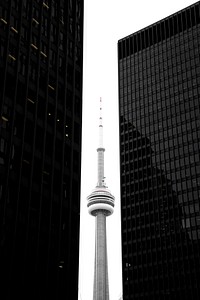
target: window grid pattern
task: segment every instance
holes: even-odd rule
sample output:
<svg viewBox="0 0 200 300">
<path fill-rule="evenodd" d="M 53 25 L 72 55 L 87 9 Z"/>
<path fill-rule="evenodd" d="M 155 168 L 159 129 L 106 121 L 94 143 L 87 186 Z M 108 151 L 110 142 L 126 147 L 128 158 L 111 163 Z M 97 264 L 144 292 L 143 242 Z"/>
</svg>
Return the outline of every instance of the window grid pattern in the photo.
<svg viewBox="0 0 200 300">
<path fill-rule="evenodd" d="M 123 282 L 123 299 L 199 299 L 200 295 L 199 287 L 200 273 L 200 209 L 199 205 L 200 189 L 200 108 L 199 104 L 200 86 L 199 41 L 200 33 L 199 2 L 194 5 L 131 36 L 119 41 L 119 91 L 121 186 L 122 236 Z"/>
<path fill-rule="evenodd" d="M 82 0 L 70 1 L 25 1 L 0 1 L 0 49 L 1 53 L 0 70 L 0 211 L 0 235 L 1 239 L 0 254 L 1 273 L 3 293 L 8 299 L 12 299 L 18 295 L 22 299 L 47 299 L 78 298 L 79 219 L 80 215 L 80 179 L 81 157 L 82 101 L 83 2 Z"/>
</svg>

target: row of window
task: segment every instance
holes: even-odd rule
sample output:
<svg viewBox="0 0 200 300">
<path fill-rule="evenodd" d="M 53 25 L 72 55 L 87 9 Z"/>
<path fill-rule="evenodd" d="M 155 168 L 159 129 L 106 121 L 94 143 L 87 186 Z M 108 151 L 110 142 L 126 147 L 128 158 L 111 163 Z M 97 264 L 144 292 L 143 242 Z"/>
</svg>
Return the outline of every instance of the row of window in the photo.
<svg viewBox="0 0 200 300">
<path fill-rule="evenodd" d="M 48 63 L 48 56 L 50 57 L 49 61 L 50 65 L 50 68 L 55 71 L 57 66 L 57 56 L 58 50 L 51 48 L 48 50 L 45 42 L 41 40 L 41 44 L 40 48 L 36 41 L 33 41 L 30 45 L 32 52 L 33 55 L 36 56 L 40 53 L 40 58 L 43 63 Z M 72 40 L 68 40 L 67 47 L 68 47 L 67 51 L 68 57 L 75 60 L 77 66 L 81 67 L 81 63 L 82 59 L 81 54 L 81 49 L 77 46 L 74 47 Z M 10 43 L 9 48 L 8 61 L 14 65 L 13 62 L 17 63 L 16 62 L 18 56 L 18 52 L 17 48 L 14 44 Z M 63 43 L 60 43 L 60 45 L 58 49 L 63 50 L 59 52 L 59 64 L 58 62 L 60 72 L 64 73 L 65 67 L 65 56 L 63 55 L 65 51 L 64 50 Z M 2 39 L 1 42 L 0 48 L 0 52 L 3 58 L 5 55 L 6 43 L 4 39 Z M 26 55 L 24 51 L 21 51 L 20 56 L 20 65 L 22 65 L 20 69 L 21 71 L 26 60 Z M 24 71 L 23 74 L 24 76 Z"/>
<path fill-rule="evenodd" d="M 145 116 L 147 120 L 148 123 L 151 122 L 151 117 L 148 116 L 154 116 L 155 121 L 156 120 L 163 120 L 169 117 L 169 116 L 173 117 L 174 113 L 179 115 L 180 114 L 187 113 L 193 111 L 195 111 L 195 115 L 197 116 L 198 116 L 199 106 L 197 102 L 198 100 L 197 95 L 195 95 L 193 99 L 187 99 L 187 95 L 185 95 L 186 99 L 181 98 L 181 97 L 177 99 L 177 101 L 174 99 L 167 98 L 163 99 L 160 101 L 153 100 L 148 98 L 141 99 L 141 101 L 136 100 L 131 102 L 131 101 L 123 103 L 120 107 L 124 112 L 126 115 L 126 112 L 133 110 L 134 119 L 138 119 L 138 117 L 141 118 Z M 191 113 L 191 118 L 193 118 L 194 114 Z"/>
<path fill-rule="evenodd" d="M 124 77 L 121 73 L 121 78 L 119 82 L 120 93 L 126 95 L 135 92 L 135 93 L 140 92 L 141 96 L 145 96 L 145 92 L 149 92 L 154 95 L 155 91 L 159 92 L 165 89 L 170 88 L 175 89 L 180 86 L 184 84 L 186 88 L 194 87 L 193 88 L 198 87 L 200 74 L 200 69 L 198 66 L 199 62 L 196 65 L 188 69 L 183 68 L 179 70 L 175 65 L 173 69 L 166 68 L 165 72 L 162 68 L 156 72 L 151 67 L 151 73 L 147 74 L 145 70 L 141 70 L 140 74 L 134 71 L 137 75 L 133 76 L 128 75 Z M 159 85 L 157 84 L 159 80 Z M 165 91 L 168 93 L 168 90 Z"/>
<path fill-rule="evenodd" d="M 131 74 L 133 75 L 139 73 L 141 70 L 150 74 L 152 70 L 152 68 L 155 70 L 171 68 L 173 67 L 171 66 L 183 64 L 187 67 L 187 66 L 191 66 L 191 67 L 195 66 L 197 62 L 199 62 L 198 52 L 198 48 L 189 50 L 188 51 L 184 49 L 183 53 L 181 52 L 177 54 L 176 52 L 174 55 L 166 55 L 156 56 L 151 58 L 147 60 L 146 59 L 139 63 L 139 62 L 135 57 L 134 65 L 133 62 L 130 66 L 127 62 L 119 68 L 123 71 L 126 70 L 126 75 L 130 75 Z M 130 72 L 134 67 L 134 73 Z M 162 62 L 162 66 L 160 66 L 160 62 Z"/>
<path fill-rule="evenodd" d="M 194 56 L 194 52 L 192 50 L 190 54 L 189 48 L 197 47 L 199 43 L 198 39 L 199 35 L 199 33 L 195 31 L 193 32 L 188 31 L 184 33 L 184 34 L 174 38 L 174 36 L 171 37 L 170 40 L 165 41 L 161 44 L 157 44 L 151 47 L 147 48 L 145 48 L 143 52 L 134 53 L 134 55 L 128 56 L 123 60 L 120 60 L 119 63 L 120 67 L 126 67 L 126 65 L 130 65 L 130 63 L 132 67 L 138 64 L 143 64 L 150 60 L 158 59 L 165 59 L 166 55 L 170 55 L 170 57 L 174 57 L 177 55 L 177 51 L 181 53 L 182 57 L 192 57 Z M 177 57 L 177 59 L 181 59 L 179 58 Z M 144 54 L 145 51 L 145 56 Z"/>
<path fill-rule="evenodd" d="M 72 139 L 72 130 L 70 122 L 68 117 L 67 124 L 63 124 L 62 115 L 55 116 L 53 111 L 47 112 L 47 131 L 52 132 L 56 124 L 56 136 L 63 140 L 63 133 L 67 141 Z M 34 137 L 34 129 L 32 117 L 28 112 L 27 114 L 27 118 L 28 119 L 24 120 L 20 113 L 16 112 L 15 117 L 15 127 L 14 134 L 19 138 L 23 138 L 24 126 L 24 121 L 25 123 L 25 140 L 32 145 Z M 9 113 L 5 113 L 5 106 L 4 104 L 1 119 L 1 125 L 2 129 L 9 130 L 11 125 Z M 43 126 L 43 121 L 42 124 L 39 118 L 38 120 L 36 144 L 38 143 L 38 147 L 42 144 L 43 138 L 42 139 L 43 133 L 43 129 L 39 126 Z M 80 125 L 74 121 L 74 141 L 79 144 L 80 134 Z M 31 99 L 27 101 L 30 102 L 30 105 L 34 105 L 33 104 Z M 53 141 L 50 136 L 49 140 Z M 51 152 L 49 148 L 47 149 Z"/>
<path fill-rule="evenodd" d="M 31 12 L 31 7 L 28 1 L 23 1 L 23 5 L 22 10 L 14 8 L 11 14 L 9 13 L 9 9 L 5 7 L 0 6 L 0 14 L 1 20 L 4 24 L 4 25 L 8 24 L 9 16 L 10 14 L 10 23 L 15 29 L 18 33 L 18 27 L 21 11 L 23 16 L 25 19 L 27 28 L 28 24 L 26 20 L 32 19 L 32 24 L 35 29 L 39 29 L 40 25 L 40 19 L 41 8 L 43 8 L 42 20 L 41 25 L 42 30 L 42 34 L 46 37 L 48 36 L 48 31 L 51 24 L 51 30 L 55 25 L 53 24 L 58 24 L 58 20 L 60 21 L 59 23 L 64 26 L 67 24 L 69 33 L 74 34 L 75 19 L 76 21 L 76 37 L 80 43 L 81 39 L 81 31 L 80 27 L 81 19 L 81 1 L 77 0 L 76 4 L 70 0 L 69 3 L 69 7 L 65 7 L 60 5 L 58 11 L 58 6 L 57 1 L 52 1 L 52 10 L 50 10 L 48 5 L 44 2 L 42 3 L 42 7 L 36 6 L 38 5 L 33 5 L 33 9 Z M 52 11 L 52 18 L 50 24 L 50 17 L 49 12 Z M 67 10 L 68 18 L 64 15 Z M 73 11 L 76 6 L 76 15 Z M 54 29 L 50 32 L 55 33 L 55 29 Z M 18 6 L 20 3 L 18 0 Z M 56 5 L 56 10 L 55 8 Z"/>
<path fill-rule="evenodd" d="M 132 68 L 129 72 L 124 72 L 120 71 L 120 75 L 119 86 L 121 89 L 125 91 L 131 87 L 133 92 L 139 90 L 137 89 L 143 90 L 147 85 L 150 89 L 151 86 L 158 85 L 158 79 L 160 85 L 161 83 L 160 90 L 165 86 L 165 87 L 177 85 L 188 81 L 188 78 L 191 78 L 192 83 L 195 84 L 199 79 L 200 73 L 199 62 L 199 58 L 195 59 L 192 63 L 189 68 L 189 63 L 174 64 L 171 68 L 166 65 L 162 63 L 156 66 L 155 65 L 148 69 L 140 68 L 142 69 L 136 69 Z M 182 71 L 180 74 L 180 70 Z M 127 71 L 127 69 L 124 70 Z"/>
<path fill-rule="evenodd" d="M 126 39 L 119 41 L 118 45 L 119 59 L 126 57 L 139 52 L 144 49 L 150 47 L 155 44 L 161 44 L 169 38 L 174 37 L 173 43 L 177 39 L 175 38 L 182 35 L 186 30 L 190 32 L 192 27 L 194 28 L 200 23 L 199 4 L 199 3 L 190 8 L 182 11 L 177 14 L 172 15 L 172 16 L 153 25 L 133 35 Z"/>
<path fill-rule="evenodd" d="M 58 105 L 59 107 L 56 113 L 55 109 L 55 105 L 49 101 L 48 105 L 47 106 L 46 100 L 42 97 L 38 97 L 38 101 L 33 97 L 28 96 L 26 100 L 21 98 L 16 102 L 25 107 L 26 104 L 27 106 L 27 113 L 31 121 L 32 120 L 36 117 L 36 111 L 37 113 L 38 122 L 44 121 L 47 114 L 47 124 L 53 128 L 56 123 L 57 130 L 61 131 L 62 132 L 64 128 L 64 127 L 68 127 L 69 132 L 69 128 L 68 124 L 70 123 L 69 120 L 70 119 L 69 115 L 65 118 L 68 120 L 66 125 L 64 122 L 63 117 L 64 119 L 62 108 L 63 110 L 63 105 Z M 10 108 L 6 111 L 7 104 L 4 104 L 2 110 L 2 120 L 7 123 L 7 127 L 9 127 L 10 118 L 12 113 L 12 109 Z M 76 117 L 80 117 L 80 100 L 77 96 L 75 102 L 75 115 Z M 72 99 L 67 98 L 66 107 L 67 111 L 71 111 L 72 107 Z M 16 120 L 18 117 L 18 112 L 19 114 L 19 118 L 20 120 L 21 109 L 16 111 Z"/>
<path fill-rule="evenodd" d="M 12 67 L 16 68 L 18 64 L 19 63 L 19 73 L 23 76 L 27 76 L 28 67 L 27 63 L 27 59 L 26 55 L 22 53 L 19 58 L 19 62 L 17 60 L 16 50 L 12 48 L 11 54 L 8 55 L 8 62 Z M 71 64 L 66 65 L 66 59 L 62 56 L 59 55 L 58 69 L 59 73 L 60 76 L 65 77 L 65 73 L 67 73 L 67 79 L 69 84 L 73 84 L 73 72 Z M 39 70 L 38 65 L 34 59 L 30 59 L 29 70 L 29 78 L 33 81 L 35 84 L 38 78 L 38 74 Z M 56 71 L 57 67 L 57 61 L 56 54 L 57 53 L 52 50 L 50 50 L 50 58 L 49 62 L 50 70 L 55 71 Z M 80 71 L 76 70 L 75 75 L 76 75 L 75 80 L 76 89 L 80 90 L 81 88 L 81 78 Z M 40 76 L 41 87 L 45 88 L 45 86 L 46 86 L 42 80 L 42 76 L 45 72 L 44 81 L 48 80 L 47 79 L 45 70 L 42 74 L 43 69 L 41 66 L 40 71 Z M 42 63 L 43 62 L 48 62 L 47 55 L 42 51 L 40 51 L 40 55 Z M 78 53 L 79 57 L 79 59 L 77 55 L 76 60 L 77 64 L 81 65 L 81 58 L 80 49 L 76 48 L 77 49 L 76 53 Z M 37 49 L 36 50 L 33 44 L 32 46 L 33 52 L 35 53 Z M 2 51 L 3 47 L 2 45 L 1 49 Z"/>
<path fill-rule="evenodd" d="M 200 90 L 194 89 L 190 89 L 190 90 L 175 96 L 173 95 L 167 95 L 162 98 L 160 94 L 154 94 L 151 96 L 147 97 L 147 94 L 144 98 L 140 97 L 135 99 L 135 94 L 132 99 L 130 96 L 126 97 L 121 96 L 120 111 L 125 114 L 128 112 L 130 116 L 136 116 L 135 110 L 137 110 L 137 115 L 143 114 L 145 112 L 149 114 L 158 113 L 163 111 L 163 114 L 170 111 L 174 114 L 175 111 L 181 111 L 182 113 L 187 112 L 193 110 L 197 111 L 196 115 L 198 116 L 199 106 L 198 101 L 198 97 Z"/>
</svg>

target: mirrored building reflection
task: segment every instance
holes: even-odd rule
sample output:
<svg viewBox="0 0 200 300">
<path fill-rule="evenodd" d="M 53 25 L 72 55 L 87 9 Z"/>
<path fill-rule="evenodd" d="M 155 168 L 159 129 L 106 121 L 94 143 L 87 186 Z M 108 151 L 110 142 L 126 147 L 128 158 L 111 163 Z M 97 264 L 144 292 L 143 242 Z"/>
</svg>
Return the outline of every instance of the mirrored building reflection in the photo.
<svg viewBox="0 0 200 300">
<path fill-rule="evenodd" d="M 200 177 L 200 66 L 199 56 L 200 42 L 200 7 L 198 2 L 177 13 L 123 39 L 118 42 L 119 94 L 120 142 L 121 209 L 122 229 L 123 287 L 123 299 L 200 299 L 200 293 Z"/>
</svg>

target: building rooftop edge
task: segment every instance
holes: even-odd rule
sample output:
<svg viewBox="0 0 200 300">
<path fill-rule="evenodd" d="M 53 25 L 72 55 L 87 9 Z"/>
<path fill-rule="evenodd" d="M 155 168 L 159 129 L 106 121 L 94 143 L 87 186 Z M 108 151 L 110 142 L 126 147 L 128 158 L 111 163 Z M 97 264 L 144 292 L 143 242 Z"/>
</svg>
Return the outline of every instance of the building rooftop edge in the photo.
<svg viewBox="0 0 200 300">
<path fill-rule="evenodd" d="M 130 34 L 118 40 L 118 45 L 121 41 L 122 42 L 127 39 L 132 37 L 132 36 L 136 35 L 141 32 L 144 31 L 145 31 L 150 28 L 160 23 L 161 23 L 166 20 L 173 17 L 174 16 L 190 8 L 195 6 L 200 3 L 199 1 L 198 1 L 194 3 L 185 7 L 186 8 L 180 9 L 181 10 L 175 12 L 171 14 L 166 17 L 162 18 L 162 19 L 155 22 L 150 25 L 145 26 L 145 27 L 138 30 L 133 33 Z"/>
</svg>

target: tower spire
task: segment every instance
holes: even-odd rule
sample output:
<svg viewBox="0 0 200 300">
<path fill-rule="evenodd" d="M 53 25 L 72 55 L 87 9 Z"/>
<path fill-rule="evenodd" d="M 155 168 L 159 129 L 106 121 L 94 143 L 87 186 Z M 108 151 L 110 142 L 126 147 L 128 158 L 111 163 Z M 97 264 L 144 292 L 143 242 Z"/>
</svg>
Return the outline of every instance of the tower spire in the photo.
<svg viewBox="0 0 200 300">
<path fill-rule="evenodd" d="M 99 187 L 104 186 L 104 156 L 105 148 L 103 146 L 103 126 L 102 109 L 102 99 L 100 96 L 100 107 L 99 124 L 99 147 L 97 148 L 98 156 L 98 179 L 97 186 Z"/>
<path fill-rule="evenodd" d="M 102 99 L 100 96 L 100 104 L 99 119 L 99 148 L 103 148 L 103 124 L 102 109 Z"/>
</svg>

